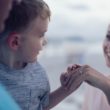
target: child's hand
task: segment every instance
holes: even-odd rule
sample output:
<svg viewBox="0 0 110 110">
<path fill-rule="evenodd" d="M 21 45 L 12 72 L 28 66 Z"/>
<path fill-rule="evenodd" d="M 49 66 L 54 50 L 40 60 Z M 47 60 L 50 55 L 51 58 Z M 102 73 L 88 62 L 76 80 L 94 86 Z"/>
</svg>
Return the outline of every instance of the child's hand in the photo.
<svg viewBox="0 0 110 110">
<path fill-rule="evenodd" d="M 63 86 L 65 86 L 69 80 L 71 75 L 72 75 L 71 72 L 72 71 L 73 71 L 81 66 L 79 65 L 75 64 L 71 66 L 70 65 L 67 69 L 67 72 L 62 73 L 60 79 L 62 87 Z"/>
<path fill-rule="evenodd" d="M 79 65 L 75 65 L 77 64 L 70 66 L 67 68 L 67 72 L 62 73 L 60 78 L 61 84 L 64 88 L 65 86 L 65 84 L 66 86 L 70 78 L 71 74 L 70 74 L 72 70 L 74 70 L 79 67 Z"/>
<path fill-rule="evenodd" d="M 81 84 L 83 82 L 84 78 L 83 76 L 84 76 L 82 73 L 82 68 L 84 68 L 79 65 L 74 65 L 70 67 L 69 68 L 68 66 L 67 73 L 63 73 L 61 76 L 61 80 L 60 78 L 62 86 L 69 91 L 72 92 L 78 88 Z"/>
</svg>

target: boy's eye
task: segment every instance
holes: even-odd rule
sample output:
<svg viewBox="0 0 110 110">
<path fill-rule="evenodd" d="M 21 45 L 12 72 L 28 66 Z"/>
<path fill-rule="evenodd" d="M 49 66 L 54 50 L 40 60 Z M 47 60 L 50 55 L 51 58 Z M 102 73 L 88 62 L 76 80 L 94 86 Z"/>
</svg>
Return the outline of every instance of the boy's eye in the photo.
<svg viewBox="0 0 110 110">
<path fill-rule="evenodd" d="M 40 38 L 44 37 L 44 34 L 42 34 L 41 33 Z"/>
<path fill-rule="evenodd" d="M 44 35 L 40 35 L 40 38 L 44 37 L 42 36 Z"/>
</svg>

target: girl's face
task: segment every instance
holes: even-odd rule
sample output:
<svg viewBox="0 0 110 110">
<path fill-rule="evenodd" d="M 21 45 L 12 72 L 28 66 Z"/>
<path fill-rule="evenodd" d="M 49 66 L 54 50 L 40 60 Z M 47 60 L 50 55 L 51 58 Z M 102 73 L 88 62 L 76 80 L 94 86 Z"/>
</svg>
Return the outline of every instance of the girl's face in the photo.
<svg viewBox="0 0 110 110">
<path fill-rule="evenodd" d="M 107 66 L 110 67 L 110 24 L 108 28 L 108 29 L 105 40 L 104 39 L 103 47 L 104 55 L 106 62 Z"/>
</svg>

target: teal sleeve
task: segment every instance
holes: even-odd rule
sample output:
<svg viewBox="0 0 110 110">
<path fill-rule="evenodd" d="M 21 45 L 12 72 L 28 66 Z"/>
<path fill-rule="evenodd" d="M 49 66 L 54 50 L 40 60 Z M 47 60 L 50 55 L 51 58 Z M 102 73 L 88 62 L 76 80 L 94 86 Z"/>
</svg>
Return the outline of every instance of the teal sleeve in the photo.
<svg viewBox="0 0 110 110">
<path fill-rule="evenodd" d="M 4 86 L 0 84 L 0 110 L 22 110 L 20 108 L 10 95 L 6 90 Z"/>
</svg>

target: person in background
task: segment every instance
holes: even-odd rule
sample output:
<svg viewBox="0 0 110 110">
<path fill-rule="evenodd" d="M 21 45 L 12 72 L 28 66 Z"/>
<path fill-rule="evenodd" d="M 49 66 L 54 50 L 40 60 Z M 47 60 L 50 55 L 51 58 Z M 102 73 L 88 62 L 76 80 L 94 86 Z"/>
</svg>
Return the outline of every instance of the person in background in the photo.
<svg viewBox="0 0 110 110">
<path fill-rule="evenodd" d="M 0 0 L 0 32 L 2 32 L 4 28 L 4 23 L 8 16 L 10 11 L 12 8 L 13 3 L 20 3 L 22 1 L 20 0 Z"/>
<path fill-rule="evenodd" d="M 5 85 L 0 84 L 0 110 L 21 110 L 19 106 L 18 106 L 10 95 L 7 91 L 5 87 L 3 86 Z M 20 0 L 0 0 L 0 34 L 2 32 L 5 26 L 4 27 L 5 21 L 7 18 L 11 9 L 12 9 L 12 4 L 15 3 L 19 3 L 22 1 Z"/>
</svg>

